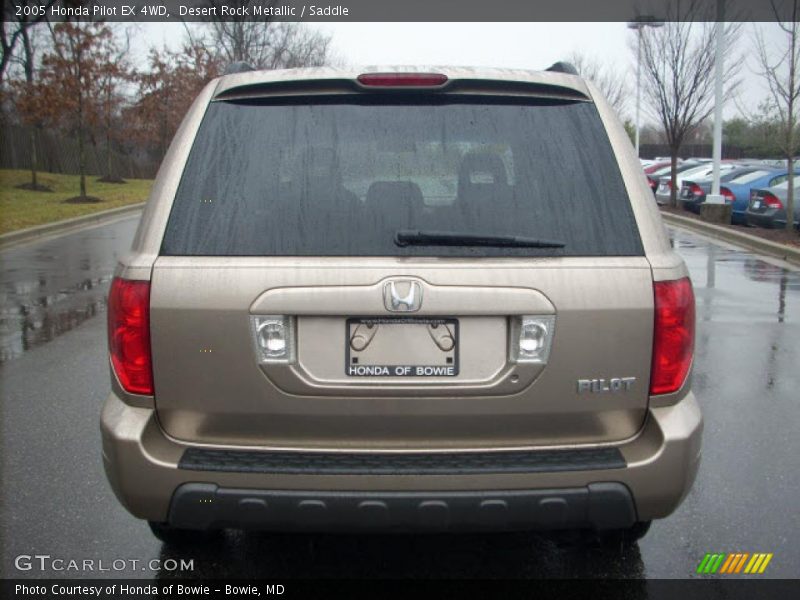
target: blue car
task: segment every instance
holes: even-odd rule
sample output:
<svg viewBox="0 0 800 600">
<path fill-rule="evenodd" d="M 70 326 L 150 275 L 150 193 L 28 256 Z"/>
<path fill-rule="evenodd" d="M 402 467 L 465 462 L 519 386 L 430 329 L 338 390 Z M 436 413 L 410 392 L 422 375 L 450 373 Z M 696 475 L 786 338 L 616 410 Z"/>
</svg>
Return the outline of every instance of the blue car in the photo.
<svg viewBox="0 0 800 600">
<path fill-rule="evenodd" d="M 731 220 L 732 224 L 747 225 L 746 211 L 750 202 L 751 189 L 769 188 L 788 180 L 788 169 L 765 168 L 747 173 L 726 182 L 719 192 L 725 197 L 726 203 L 732 202 L 732 215 Z M 796 169 L 795 174 L 800 174 Z"/>
</svg>

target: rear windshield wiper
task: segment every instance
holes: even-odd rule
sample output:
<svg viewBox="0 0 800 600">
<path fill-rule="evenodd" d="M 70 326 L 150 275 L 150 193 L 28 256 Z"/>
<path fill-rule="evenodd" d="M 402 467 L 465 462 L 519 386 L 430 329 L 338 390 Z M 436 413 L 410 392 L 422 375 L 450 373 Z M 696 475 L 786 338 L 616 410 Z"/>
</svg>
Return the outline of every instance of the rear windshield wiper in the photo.
<svg viewBox="0 0 800 600">
<path fill-rule="evenodd" d="M 398 230 L 395 236 L 395 244 L 402 247 L 411 245 L 422 246 L 475 246 L 498 247 L 535 248 L 564 248 L 565 243 L 554 240 L 546 240 L 520 236 L 501 236 L 466 233 L 417 230 Z"/>
</svg>

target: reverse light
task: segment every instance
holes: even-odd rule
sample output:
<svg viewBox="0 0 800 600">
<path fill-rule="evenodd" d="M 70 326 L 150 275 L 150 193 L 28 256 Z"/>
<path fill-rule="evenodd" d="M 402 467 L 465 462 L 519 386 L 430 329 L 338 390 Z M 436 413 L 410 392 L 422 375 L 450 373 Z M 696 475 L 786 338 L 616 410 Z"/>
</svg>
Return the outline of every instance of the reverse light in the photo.
<svg viewBox="0 0 800 600">
<path fill-rule="evenodd" d="M 253 332 L 257 357 L 260 363 L 289 363 L 294 361 L 294 329 L 292 317 L 286 316 L 267 315 L 269 316 L 251 316 L 251 327 Z"/>
<path fill-rule="evenodd" d="M 554 332 L 555 316 L 523 316 L 514 320 L 512 328 L 512 355 L 517 363 L 536 363 L 545 364 L 548 360 Z"/>
<path fill-rule="evenodd" d="M 655 312 L 653 349 L 650 388 L 650 395 L 674 393 L 681 388 L 688 375 L 693 359 L 695 320 L 695 301 L 691 282 L 688 277 L 672 281 L 654 282 L 654 290 Z"/>
<path fill-rule="evenodd" d="M 361 85 L 371 87 L 436 87 L 444 85 L 448 80 L 447 76 L 443 74 L 433 73 L 410 73 L 391 72 L 387 73 L 372 73 L 362 74 L 357 77 L 357 80 Z"/>
<path fill-rule="evenodd" d="M 108 341 L 110 357 L 114 371 L 123 389 L 131 394 L 154 395 L 153 385 L 149 322 L 150 283 L 146 281 L 136 281 L 114 278 L 111 284 L 108 300 Z"/>
</svg>

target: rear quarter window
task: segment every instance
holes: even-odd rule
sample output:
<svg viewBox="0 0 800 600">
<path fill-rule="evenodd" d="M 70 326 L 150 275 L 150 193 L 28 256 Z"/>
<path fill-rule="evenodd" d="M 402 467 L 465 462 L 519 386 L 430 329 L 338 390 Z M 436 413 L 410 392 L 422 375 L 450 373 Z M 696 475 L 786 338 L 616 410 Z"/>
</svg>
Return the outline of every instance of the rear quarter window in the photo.
<svg viewBox="0 0 800 600">
<path fill-rule="evenodd" d="M 392 104 L 380 98 L 358 97 L 317 99 L 314 104 L 247 101 L 223 101 L 210 104 L 196 137 L 175 198 L 162 245 L 163 255 L 220 256 L 627 256 L 644 254 L 627 193 L 606 133 L 593 103 L 570 101 L 531 101 L 507 103 L 477 98 L 416 98 Z M 499 236 L 521 236 L 561 241 L 564 248 L 499 248 L 483 246 L 397 246 L 395 236 L 400 229 Z"/>
</svg>

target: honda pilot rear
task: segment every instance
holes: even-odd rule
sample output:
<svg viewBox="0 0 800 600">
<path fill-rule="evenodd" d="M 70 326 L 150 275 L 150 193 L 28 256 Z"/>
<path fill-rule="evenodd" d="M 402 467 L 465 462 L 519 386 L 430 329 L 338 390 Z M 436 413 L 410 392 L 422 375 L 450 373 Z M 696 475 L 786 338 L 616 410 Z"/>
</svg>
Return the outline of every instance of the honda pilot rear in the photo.
<svg viewBox="0 0 800 600">
<path fill-rule="evenodd" d="M 484 530 L 585 528 L 641 535 L 651 519 L 669 515 L 688 492 L 699 464 L 702 419 L 690 386 L 694 328 L 694 297 L 685 265 L 671 248 L 644 176 L 621 124 L 596 89 L 561 63 L 544 72 L 461 69 L 386 69 L 364 73 L 327 69 L 240 72 L 212 81 L 197 98 L 164 160 L 129 256 L 118 266 L 109 299 L 109 338 L 112 390 L 102 415 L 104 462 L 119 501 L 164 539 L 193 530 L 213 531 L 229 527 L 273 530 L 351 531 Z"/>
</svg>

